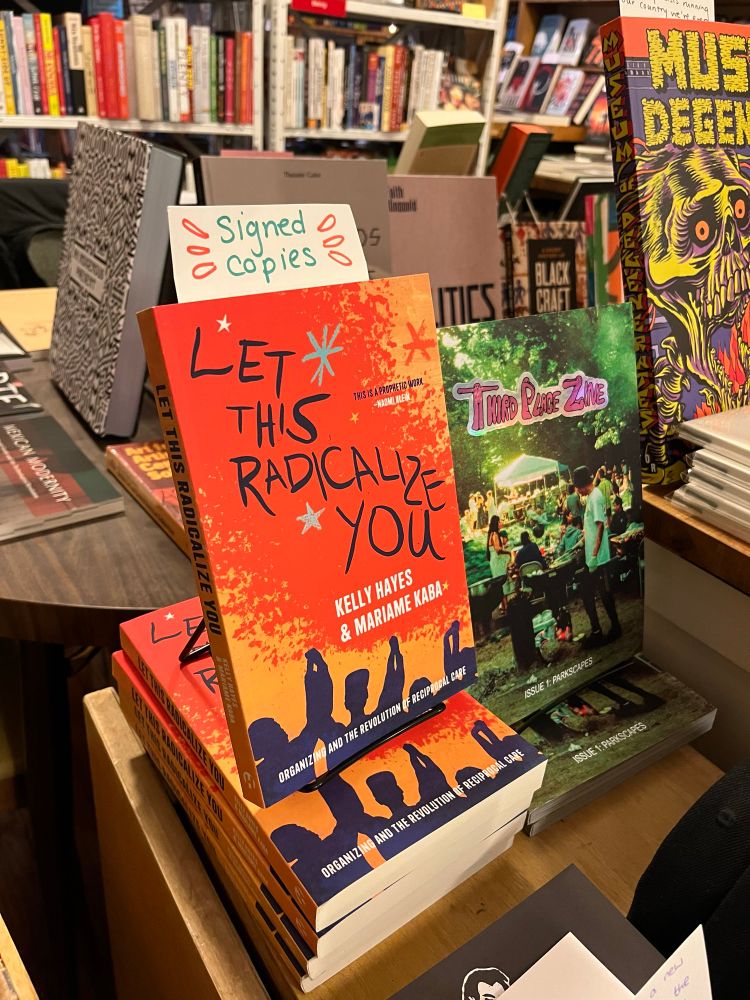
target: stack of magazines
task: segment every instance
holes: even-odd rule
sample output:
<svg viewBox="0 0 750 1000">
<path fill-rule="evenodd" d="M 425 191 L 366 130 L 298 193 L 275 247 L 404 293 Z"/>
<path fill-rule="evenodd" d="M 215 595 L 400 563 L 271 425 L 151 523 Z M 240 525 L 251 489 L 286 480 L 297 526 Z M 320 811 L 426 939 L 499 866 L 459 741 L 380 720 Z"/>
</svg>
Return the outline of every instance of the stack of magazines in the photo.
<svg viewBox="0 0 750 1000">
<path fill-rule="evenodd" d="M 692 514 L 746 542 L 750 542 L 750 406 L 710 415 L 680 425 L 680 437 L 690 445 L 699 447 L 687 457 L 688 468 L 684 475 L 685 485 L 674 493 L 674 502 Z"/>
</svg>

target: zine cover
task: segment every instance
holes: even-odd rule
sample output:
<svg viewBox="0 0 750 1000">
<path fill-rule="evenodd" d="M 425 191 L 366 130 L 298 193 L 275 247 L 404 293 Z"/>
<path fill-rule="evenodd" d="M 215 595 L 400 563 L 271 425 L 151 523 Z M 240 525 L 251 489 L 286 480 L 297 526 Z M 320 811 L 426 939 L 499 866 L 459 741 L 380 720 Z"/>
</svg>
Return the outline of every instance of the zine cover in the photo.
<svg viewBox="0 0 750 1000">
<path fill-rule="evenodd" d="M 622 305 L 440 330 L 439 338 L 461 522 L 464 558 L 476 647 L 478 679 L 471 690 L 475 697 L 506 721 L 514 725 L 587 680 L 613 668 L 641 649 L 644 610 L 638 557 L 642 536 L 635 367 L 629 345 L 633 327 L 630 306 Z"/>
<path fill-rule="evenodd" d="M 642 434 L 642 460 L 647 482 L 676 482 L 685 465 L 674 428 L 682 421 L 750 403 L 750 335 L 748 267 L 750 260 L 750 71 L 747 57 L 750 29 L 747 25 L 627 18 L 615 20 L 602 28 L 604 65 L 610 102 L 610 119 L 625 286 L 634 310 Z"/>
<path fill-rule="evenodd" d="M 474 679 L 475 664 L 442 383 L 429 282 L 425 275 L 160 307 L 140 314 L 140 319 L 155 396 L 193 556 L 195 574 L 247 797 L 268 806 L 401 725 L 407 711 L 424 711 Z"/>
<path fill-rule="evenodd" d="M 215 665 L 209 658 L 180 667 L 177 653 L 200 619 L 200 604 L 194 599 L 142 617 L 122 626 L 123 647 L 129 659 L 119 658 L 119 668 L 136 688 L 147 688 L 161 703 L 160 715 L 178 721 L 182 736 L 219 790 L 223 800 L 238 813 L 258 845 L 257 850 L 274 869 L 314 928 L 321 931 L 329 922 L 325 912 L 317 912 L 349 886 L 502 789 L 510 790 L 514 780 L 537 768 L 536 788 L 541 783 L 545 758 L 464 691 L 447 701 L 445 710 L 380 745 L 312 792 L 300 791 L 263 810 L 241 799 L 238 769 L 219 692 Z M 505 822 L 503 806 L 497 801 L 501 824 Z M 477 771 L 488 772 L 477 779 Z"/>
<path fill-rule="evenodd" d="M 511 265 L 508 269 L 510 311 L 512 316 L 518 317 L 583 308 L 587 305 L 587 286 L 585 224 L 577 222 L 523 222 L 510 225 L 510 240 L 506 241 L 506 253 L 510 253 Z"/>
<path fill-rule="evenodd" d="M 543 111 L 560 71 L 556 65 L 540 64 L 536 69 L 521 109 L 529 113 L 539 113 Z"/>
<path fill-rule="evenodd" d="M 522 56 L 518 60 L 509 75 L 503 88 L 499 101 L 499 109 L 506 111 L 511 111 L 520 109 L 527 95 L 533 76 L 540 61 L 539 56 Z"/>
</svg>

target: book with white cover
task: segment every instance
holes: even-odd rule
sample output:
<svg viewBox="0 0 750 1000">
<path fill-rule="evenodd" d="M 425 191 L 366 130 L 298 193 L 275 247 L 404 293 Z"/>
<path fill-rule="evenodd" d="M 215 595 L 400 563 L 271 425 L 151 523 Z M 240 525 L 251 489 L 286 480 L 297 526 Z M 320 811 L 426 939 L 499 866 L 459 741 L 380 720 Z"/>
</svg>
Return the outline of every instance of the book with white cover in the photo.
<svg viewBox="0 0 750 1000">
<path fill-rule="evenodd" d="M 729 458 L 738 459 L 746 464 L 750 464 L 750 406 L 703 416 L 683 423 L 679 427 L 679 436 L 690 444 L 709 448 L 714 452 Z"/>
</svg>

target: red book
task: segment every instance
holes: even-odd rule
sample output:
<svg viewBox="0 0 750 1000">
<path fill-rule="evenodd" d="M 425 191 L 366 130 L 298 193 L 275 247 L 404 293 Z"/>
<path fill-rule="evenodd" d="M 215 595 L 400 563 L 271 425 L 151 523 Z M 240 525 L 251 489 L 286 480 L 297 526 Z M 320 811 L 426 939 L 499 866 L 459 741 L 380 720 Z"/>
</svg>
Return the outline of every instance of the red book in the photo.
<svg viewBox="0 0 750 1000">
<path fill-rule="evenodd" d="M 104 67 L 100 19 L 96 17 L 91 19 L 89 23 L 92 30 L 92 44 L 94 56 L 94 65 L 97 101 L 97 111 L 100 118 L 107 118 L 107 105 L 105 89 Z"/>
<path fill-rule="evenodd" d="M 186 554 L 190 555 L 190 546 L 182 521 L 179 504 L 173 482 L 166 446 L 162 440 L 126 443 L 107 446 L 105 453 L 105 464 L 107 469 L 150 515 L 169 536 Z"/>
<path fill-rule="evenodd" d="M 7 162 L 5 158 L 1 158 L 0 161 L 0 178 L 6 178 L 8 175 L 7 166 Z"/>
<path fill-rule="evenodd" d="M 434 316 L 428 277 L 417 276 L 161 307 L 138 314 L 149 366 L 188 533 L 214 657 L 222 663 L 221 680 L 235 749 L 249 799 L 268 806 L 402 725 L 405 711 L 422 712 L 473 680 L 476 668 Z M 382 698 L 381 710 L 364 726 L 345 715 L 334 722 L 333 705 L 343 706 L 346 684 L 369 685 L 370 699 Z M 335 220 L 325 217 L 331 236 L 310 235 L 311 254 L 327 253 L 346 275 L 346 261 L 336 249 Z M 247 333 L 274 327 L 273 346 L 248 348 Z"/>
<path fill-rule="evenodd" d="M 120 118 L 119 111 L 118 78 L 115 34 L 115 19 L 113 15 L 105 12 L 97 15 L 100 26 L 102 62 L 106 117 L 112 119 Z"/>
<path fill-rule="evenodd" d="M 122 651 L 112 660 L 125 714 L 133 725 L 134 713 L 127 696 L 144 701 L 157 718 L 152 737 L 159 740 L 158 728 L 163 728 L 220 805 L 235 813 L 253 846 L 284 885 L 314 932 L 321 932 L 392 884 L 421 865 L 429 870 L 431 852 L 460 851 L 461 835 L 489 835 L 524 810 L 543 777 L 545 760 L 539 752 L 464 691 L 449 699 L 443 712 L 422 721 L 350 765 L 340 776 L 332 777 L 321 791 L 298 792 L 262 810 L 243 798 L 213 663 L 209 658 L 180 667 L 178 652 L 200 620 L 200 604 L 197 598 L 140 617 L 121 626 Z M 404 820 L 388 837 L 380 833 L 398 818 L 375 794 L 385 786 L 396 790 Z"/>
<path fill-rule="evenodd" d="M 236 98 L 235 87 L 235 39 L 227 36 L 224 40 L 224 121 L 227 123 L 234 123 L 236 119 L 235 116 L 235 102 Z"/>
<path fill-rule="evenodd" d="M 243 90 L 244 76 L 242 70 L 242 32 L 236 31 L 234 37 L 234 58 L 235 96 L 234 107 L 235 121 L 242 124 Z"/>
<path fill-rule="evenodd" d="M 60 42 L 59 27 L 56 26 L 52 28 L 54 51 L 55 70 L 60 108 L 60 115 L 70 114 L 72 109 L 67 108 L 65 100 L 65 88 L 63 76 L 63 66 Z"/>
<path fill-rule="evenodd" d="M 391 131 L 400 131 L 403 120 L 403 116 L 405 96 L 405 74 L 407 54 L 405 46 L 396 44 L 394 54 L 394 65 L 390 117 Z"/>
<path fill-rule="evenodd" d="M 125 26 L 123 20 L 115 19 L 114 24 L 114 35 L 116 70 L 116 88 L 117 112 L 116 117 L 124 120 L 129 118 L 129 107 L 127 77 L 127 69 L 125 35 Z"/>
<path fill-rule="evenodd" d="M 254 112 L 253 103 L 253 37 L 251 31 L 243 33 L 243 50 L 246 46 L 245 74 L 246 78 L 246 103 L 245 107 L 246 115 L 245 122 L 250 125 L 253 121 L 253 114 Z"/>
<path fill-rule="evenodd" d="M 39 69 L 40 97 L 42 112 L 45 115 L 49 114 L 49 107 L 48 90 L 45 71 L 45 56 L 42 38 L 40 18 L 39 14 L 34 14 L 33 16 L 37 58 Z"/>
</svg>

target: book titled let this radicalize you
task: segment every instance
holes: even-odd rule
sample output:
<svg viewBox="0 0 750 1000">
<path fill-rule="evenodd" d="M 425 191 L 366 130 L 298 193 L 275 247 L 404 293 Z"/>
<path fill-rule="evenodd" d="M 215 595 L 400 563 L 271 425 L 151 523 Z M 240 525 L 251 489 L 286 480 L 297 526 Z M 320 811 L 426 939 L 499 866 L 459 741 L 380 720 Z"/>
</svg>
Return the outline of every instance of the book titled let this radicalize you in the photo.
<svg viewBox="0 0 750 1000">
<path fill-rule="evenodd" d="M 456 501 L 441 373 L 428 279 L 422 276 L 164 307 L 139 315 L 150 369 L 191 547 L 203 612 L 224 698 L 227 721 L 245 795 L 262 806 L 276 802 L 472 683 L 476 674 Z M 376 711 L 363 711 L 377 697 Z"/>
</svg>

